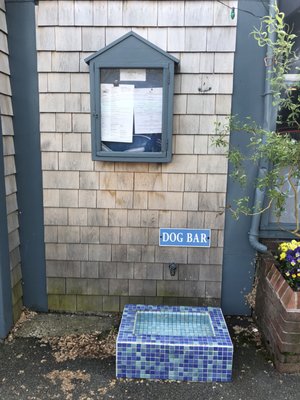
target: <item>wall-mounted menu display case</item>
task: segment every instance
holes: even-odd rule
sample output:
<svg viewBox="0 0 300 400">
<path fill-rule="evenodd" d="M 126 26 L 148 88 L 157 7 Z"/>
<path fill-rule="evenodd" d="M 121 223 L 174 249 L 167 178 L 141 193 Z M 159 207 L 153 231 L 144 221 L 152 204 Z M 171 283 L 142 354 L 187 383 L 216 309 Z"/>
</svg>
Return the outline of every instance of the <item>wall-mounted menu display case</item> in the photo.
<svg viewBox="0 0 300 400">
<path fill-rule="evenodd" d="M 130 32 L 108 46 L 86 59 L 90 67 L 92 135 L 92 156 L 94 160 L 144 162 L 171 162 L 172 150 L 173 89 L 174 83 L 174 66 L 178 63 L 177 59 L 134 33 Z"/>
</svg>

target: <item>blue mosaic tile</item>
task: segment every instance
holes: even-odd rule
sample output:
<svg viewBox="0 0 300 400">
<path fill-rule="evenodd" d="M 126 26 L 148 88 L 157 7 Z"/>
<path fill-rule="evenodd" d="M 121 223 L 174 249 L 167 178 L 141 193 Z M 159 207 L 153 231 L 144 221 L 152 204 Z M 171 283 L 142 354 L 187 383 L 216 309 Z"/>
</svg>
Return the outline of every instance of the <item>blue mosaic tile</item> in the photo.
<svg viewBox="0 0 300 400">
<path fill-rule="evenodd" d="M 165 306 L 125 305 L 117 339 L 116 360 L 116 374 L 118 378 L 134 378 L 167 379 L 190 381 L 218 381 L 225 382 L 231 380 L 232 370 L 233 347 L 222 312 L 220 308 L 203 307 Z"/>
</svg>

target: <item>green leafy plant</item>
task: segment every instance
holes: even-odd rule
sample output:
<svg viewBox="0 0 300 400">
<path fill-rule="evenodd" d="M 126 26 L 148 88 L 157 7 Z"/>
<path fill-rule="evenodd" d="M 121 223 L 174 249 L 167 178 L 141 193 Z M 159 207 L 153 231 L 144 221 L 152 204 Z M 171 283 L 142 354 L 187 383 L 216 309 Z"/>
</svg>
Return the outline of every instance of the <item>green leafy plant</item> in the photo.
<svg viewBox="0 0 300 400">
<path fill-rule="evenodd" d="M 264 173 L 254 183 L 256 188 L 266 192 L 266 200 L 265 204 L 250 205 L 248 196 L 242 196 L 236 200 L 234 206 L 230 205 L 226 206 L 232 211 L 234 217 L 238 218 L 241 214 L 250 215 L 261 214 L 271 208 L 275 213 L 278 223 L 282 214 L 285 210 L 288 196 L 293 195 L 295 227 L 291 232 L 300 238 L 299 205 L 300 160 L 300 141 L 296 140 L 291 132 L 300 131 L 300 112 L 299 75 L 293 74 L 294 80 L 292 87 L 287 81 L 286 76 L 294 67 L 295 63 L 299 59 L 294 49 L 296 36 L 284 21 L 284 15 L 276 5 L 274 16 L 267 16 L 262 19 L 260 27 L 253 30 L 252 35 L 260 47 L 268 46 L 268 54 L 272 55 L 264 60 L 267 70 L 267 75 L 273 95 L 273 105 L 278 111 L 277 131 L 269 131 L 261 127 L 249 117 L 241 123 L 236 116 L 230 117 L 227 125 L 216 124 L 217 137 L 214 141 L 215 146 L 224 147 L 233 171 L 231 177 L 239 182 L 242 186 L 247 184 L 247 163 L 259 164 L 260 160 L 265 160 L 268 165 Z M 241 134 L 246 134 L 249 138 L 248 151 L 244 152 L 228 143 L 229 131 L 237 131 Z M 276 39 L 272 40 L 270 33 L 276 33 Z M 284 114 L 285 118 L 280 117 Z"/>
</svg>

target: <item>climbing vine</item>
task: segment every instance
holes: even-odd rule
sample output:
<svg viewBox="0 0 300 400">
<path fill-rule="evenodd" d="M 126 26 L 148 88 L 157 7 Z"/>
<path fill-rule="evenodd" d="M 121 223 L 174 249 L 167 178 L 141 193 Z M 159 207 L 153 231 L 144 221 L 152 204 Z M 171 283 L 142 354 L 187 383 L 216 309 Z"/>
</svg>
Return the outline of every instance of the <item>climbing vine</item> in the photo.
<svg viewBox="0 0 300 400">
<path fill-rule="evenodd" d="M 291 232 L 300 238 L 299 213 L 300 167 L 300 141 L 295 136 L 295 131 L 300 136 L 300 75 L 294 72 L 292 84 L 286 80 L 287 74 L 299 70 L 295 65 L 299 59 L 295 49 L 295 41 L 297 37 L 284 19 L 284 14 L 275 5 L 274 16 L 265 16 L 262 20 L 259 28 L 255 28 L 252 35 L 260 47 L 268 47 L 268 54 L 264 61 L 272 93 L 273 105 L 278 111 L 277 131 L 269 131 L 264 129 L 249 117 L 241 122 L 237 116 L 230 117 L 227 125 L 216 124 L 217 136 L 213 143 L 218 147 L 224 147 L 233 171 L 231 176 L 243 186 L 248 184 L 247 163 L 258 164 L 262 158 L 268 165 L 264 172 L 255 182 L 255 187 L 266 192 L 266 200 L 264 204 L 250 205 L 250 200 L 248 196 L 242 196 L 236 199 L 234 205 L 226 205 L 236 219 L 242 214 L 247 215 L 261 214 L 271 208 L 277 217 L 277 221 L 280 227 L 280 218 L 286 207 L 287 199 L 292 193 L 293 198 L 295 227 Z M 244 152 L 228 143 L 228 136 L 231 131 L 236 131 L 249 136 L 248 151 Z M 271 36 L 275 33 L 275 41 Z"/>
</svg>

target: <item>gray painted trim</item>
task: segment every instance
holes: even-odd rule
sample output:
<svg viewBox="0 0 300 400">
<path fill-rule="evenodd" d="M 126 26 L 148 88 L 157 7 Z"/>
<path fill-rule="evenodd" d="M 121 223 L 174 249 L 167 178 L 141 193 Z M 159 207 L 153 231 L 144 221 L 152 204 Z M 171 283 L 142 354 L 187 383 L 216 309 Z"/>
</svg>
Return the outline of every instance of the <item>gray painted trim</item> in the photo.
<svg viewBox="0 0 300 400">
<path fill-rule="evenodd" d="M 260 226 L 259 237 L 263 238 L 284 239 L 297 239 L 297 236 L 291 233 L 296 228 L 296 224 L 288 223 L 277 223 L 271 222 L 271 210 L 268 210 L 262 214 Z M 300 31 L 300 23 L 299 19 L 300 5 L 300 0 L 280 0 L 279 3 L 279 9 L 284 12 L 287 17 L 286 21 L 289 25 L 293 27 L 293 31 L 296 33 Z M 296 49 L 299 49 L 300 43 L 300 35 L 296 40 L 295 45 Z M 272 129 L 275 129 L 276 120 L 276 116 L 274 114 L 273 119 L 273 124 Z M 276 113 L 276 110 L 273 112 Z"/>
<path fill-rule="evenodd" d="M 42 180 L 40 147 L 37 60 L 35 28 L 35 7 L 33 2 L 26 1 L 21 3 L 12 2 L 6 3 L 8 31 L 8 41 L 10 57 L 10 63 L 12 94 L 14 117 L 13 121 L 14 127 L 14 133 L 17 186 L 18 190 L 17 194 L 19 210 L 20 238 L 21 245 L 20 247 L 23 283 L 23 302 L 26 307 L 39 311 L 47 311 L 46 273 L 45 268 L 44 230 L 43 211 Z"/>
<path fill-rule="evenodd" d="M 102 49 L 95 53 L 85 59 L 85 62 L 89 65 L 90 61 L 97 57 L 101 54 L 114 47 L 125 40 L 130 37 L 133 37 L 137 39 L 158 52 L 172 61 L 177 64 L 179 64 L 179 60 L 175 57 L 168 53 L 163 50 L 136 33 L 132 31 L 131 31 L 126 34 L 111 43 Z"/>
<path fill-rule="evenodd" d="M 237 36 L 234 71 L 234 86 L 232 106 L 232 115 L 239 115 L 240 120 L 250 115 L 258 124 L 263 124 L 263 99 L 262 95 L 264 90 L 265 70 L 263 62 L 265 50 L 259 47 L 249 34 L 253 29 L 254 25 L 258 25 L 261 20 L 241 11 L 238 15 Z M 242 217 L 237 221 L 233 219 L 231 213 L 227 211 L 225 221 L 222 290 L 222 309 L 225 314 L 249 315 L 251 311 L 245 300 L 245 295 L 251 290 L 255 271 L 255 252 L 249 244 L 248 235 L 251 221 L 251 217 Z M 266 15 L 265 6 L 260 2 L 249 0 L 240 0 L 239 7 L 252 12 L 256 15 Z M 250 196 L 250 202 L 253 202 L 254 188 L 252 183 L 257 176 L 257 167 L 249 163 L 246 168 L 250 184 L 245 189 L 245 195 Z M 229 178 L 228 180 L 226 204 L 234 204 L 234 199 L 241 195 L 241 187 Z M 232 144 L 243 149 L 247 149 L 247 139 L 239 132 L 232 132 L 230 140 Z M 229 174 L 232 169 L 229 165 Z"/>
<path fill-rule="evenodd" d="M 38 4 L 39 0 L 5 0 L 6 3 L 19 3 L 30 2 L 35 4 L 36 5 Z"/>
<path fill-rule="evenodd" d="M 0 247 L 0 340 L 6 337 L 13 324 L 13 318 L 12 295 L 11 287 L 10 264 L 9 254 L 8 235 L 7 218 L 6 199 L 5 182 L 4 171 L 3 148 L 1 118 L 0 121 L 0 230 L 1 234 Z"/>
<path fill-rule="evenodd" d="M 300 6 L 299 1 L 297 0 L 278 0 L 279 8 L 281 10 L 283 10 L 286 16 L 286 17 L 290 17 L 291 14 L 297 12 L 299 12 Z"/>
</svg>

